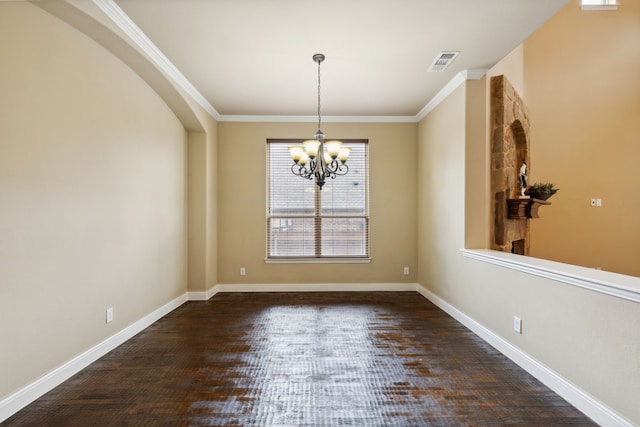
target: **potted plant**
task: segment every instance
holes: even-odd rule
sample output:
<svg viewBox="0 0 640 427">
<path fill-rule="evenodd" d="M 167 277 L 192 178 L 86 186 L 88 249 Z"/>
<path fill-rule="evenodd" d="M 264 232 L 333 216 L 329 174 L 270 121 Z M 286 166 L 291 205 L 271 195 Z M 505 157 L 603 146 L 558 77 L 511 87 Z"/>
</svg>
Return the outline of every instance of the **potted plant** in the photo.
<svg viewBox="0 0 640 427">
<path fill-rule="evenodd" d="M 557 192 L 560 189 L 554 188 L 554 184 L 550 183 L 534 183 L 526 188 L 525 194 L 530 196 L 532 198 L 542 200 L 546 200 Z"/>
</svg>

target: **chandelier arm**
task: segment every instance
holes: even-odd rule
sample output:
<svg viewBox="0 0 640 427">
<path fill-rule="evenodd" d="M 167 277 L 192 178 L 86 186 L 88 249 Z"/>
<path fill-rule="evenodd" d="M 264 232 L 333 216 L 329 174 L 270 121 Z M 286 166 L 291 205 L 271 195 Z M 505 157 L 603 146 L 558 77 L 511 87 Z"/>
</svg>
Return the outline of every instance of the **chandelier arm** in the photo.
<svg viewBox="0 0 640 427">
<path fill-rule="evenodd" d="M 338 167 L 338 168 L 336 172 L 336 175 L 341 175 L 339 176 L 345 175 L 348 173 L 349 169 L 348 165 L 344 163 L 340 164 L 339 162 Z"/>
<path fill-rule="evenodd" d="M 291 170 L 294 175 L 303 176 L 303 172 L 304 166 L 301 165 L 297 163 L 293 163 L 291 167 Z"/>
<path fill-rule="evenodd" d="M 308 169 L 305 165 L 294 163 L 291 167 L 291 171 L 293 174 L 306 179 L 312 180 L 314 176 L 314 174 L 313 170 Z"/>
<path fill-rule="evenodd" d="M 347 175 L 349 169 L 347 164 L 334 159 L 330 164 L 326 166 L 326 170 L 325 175 L 327 177 L 331 177 L 333 180 L 337 176 Z"/>
</svg>

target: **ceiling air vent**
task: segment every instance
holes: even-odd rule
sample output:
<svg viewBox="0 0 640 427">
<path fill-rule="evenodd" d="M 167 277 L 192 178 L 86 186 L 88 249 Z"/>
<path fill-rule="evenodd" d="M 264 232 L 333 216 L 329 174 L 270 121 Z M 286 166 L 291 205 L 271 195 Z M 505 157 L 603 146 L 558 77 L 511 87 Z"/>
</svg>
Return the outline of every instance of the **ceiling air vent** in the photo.
<svg viewBox="0 0 640 427">
<path fill-rule="evenodd" d="M 440 72 L 444 71 L 460 52 L 458 51 L 443 51 L 438 54 L 436 58 L 430 66 L 428 70 L 430 72 Z"/>
</svg>

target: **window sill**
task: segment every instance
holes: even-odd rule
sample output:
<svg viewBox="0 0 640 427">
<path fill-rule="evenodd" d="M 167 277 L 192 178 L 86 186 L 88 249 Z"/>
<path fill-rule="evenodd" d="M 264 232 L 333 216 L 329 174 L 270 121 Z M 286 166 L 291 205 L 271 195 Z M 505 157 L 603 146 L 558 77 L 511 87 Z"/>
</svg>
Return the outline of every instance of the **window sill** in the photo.
<svg viewBox="0 0 640 427">
<path fill-rule="evenodd" d="M 371 262 L 371 258 L 274 258 L 265 258 L 265 263 L 268 264 L 365 264 Z"/>
<path fill-rule="evenodd" d="M 618 9 L 618 4 L 614 4 L 594 5 L 583 5 L 585 4 L 581 5 L 581 9 L 585 11 L 614 11 Z"/>
<path fill-rule="evenodd" d="M 461 249 L 463 256 L 470 258 L 553 280 L 588 289 L 597 292 L 640 303 L 640 278 L 552 261 L 486 249 Z"/>
</svg>

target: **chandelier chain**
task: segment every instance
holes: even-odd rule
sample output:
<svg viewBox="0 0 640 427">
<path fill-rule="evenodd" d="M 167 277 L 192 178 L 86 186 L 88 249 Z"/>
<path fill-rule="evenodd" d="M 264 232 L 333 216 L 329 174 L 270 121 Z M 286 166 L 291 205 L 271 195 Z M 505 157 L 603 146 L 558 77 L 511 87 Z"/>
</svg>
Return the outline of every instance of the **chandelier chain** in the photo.
<svg viewBox="0 0 640 427">
<path fill-rule="evenodd" d="M 290 153 L 294 162 L 291 168 L 292 173 L 306 179 L 312 180 L 315 178 L 318 189 L 321 190 L 327 178 L 333 179 L 337 176 L 346 175 L 350 168 L 345 164 L 349 156 L 350 147 L 341 147 L 341 141 L 331 141 L 327 150 L 324 145 L 324 135 L 320 129 L 321 125 L 321 63 L 326 57 L 322 54 L 318 53 L 313 55 L 313 59 L 318 65 L 318 81 L 317 85 L 318 95 L 317 112 L 318 110 L 318 129 L 314 137 L 315 141 L 309 140 L 304 142 L 302 146 L 293 146 L 289 147 Z"/>
<path fill-rule="evenodd" d="M 321 75 L 320 70 L 321 62 L 323 61 L 318 61 L 318 113 L 318 130 L 322 129 L 321 128 Z"/>
</svg>

